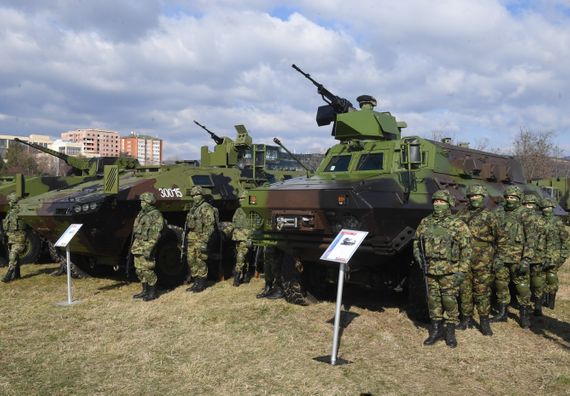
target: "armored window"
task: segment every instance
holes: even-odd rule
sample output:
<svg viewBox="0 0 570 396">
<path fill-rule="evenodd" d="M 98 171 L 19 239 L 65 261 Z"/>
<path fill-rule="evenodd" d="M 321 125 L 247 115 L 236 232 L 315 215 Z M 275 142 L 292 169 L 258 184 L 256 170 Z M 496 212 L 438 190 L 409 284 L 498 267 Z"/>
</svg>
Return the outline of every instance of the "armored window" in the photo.
<svg viewBox="0 0 570 396">
<path fill-rule="evenodd" d="M 383 153 L 376 153 L 372 154 L 368 153 L 369 154 L 363 154 L 360 158 L 357 169 L 358 171 L 375 170 L 383 170 Z"/>
<path fill-rule="evenodd" d="M 211 175 L 193 175 L 191 176 L 193 184 L 197 186 L 205 186 L 210 187 L 214 186 L 214 184 L 210 176 Z"/>
<path fill-rule="evenodd" d="M 350 163 L 351 157 L 350 155 L 343 155 L 341 156 L 333 156 L 325 169 L 325 172 L 340 172 L 347 171 Z"/>
</svg>

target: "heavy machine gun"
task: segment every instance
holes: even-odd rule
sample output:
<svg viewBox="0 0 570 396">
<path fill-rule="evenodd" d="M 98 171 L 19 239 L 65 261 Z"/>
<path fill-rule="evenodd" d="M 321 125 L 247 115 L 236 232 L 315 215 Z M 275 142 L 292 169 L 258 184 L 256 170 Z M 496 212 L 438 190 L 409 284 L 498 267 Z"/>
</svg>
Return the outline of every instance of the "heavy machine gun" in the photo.
<svg viewBox="0 0 570 396">
<path fill-rule="evenodd" d="M 211 131 L 205 126 L 194 120 L 194 123 L 206 131 L 211 137 L 217 145 L 219 145 L 223 143 L 224 139 L 220 137 Z"/>
</svg>

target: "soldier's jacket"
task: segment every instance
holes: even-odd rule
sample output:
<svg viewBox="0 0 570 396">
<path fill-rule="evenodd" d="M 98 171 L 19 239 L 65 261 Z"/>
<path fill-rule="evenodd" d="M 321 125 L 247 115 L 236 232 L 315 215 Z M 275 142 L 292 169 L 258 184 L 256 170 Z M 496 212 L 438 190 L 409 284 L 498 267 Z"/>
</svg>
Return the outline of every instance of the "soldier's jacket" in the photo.
<svg viewBox="0 0 570 396">
<path fill-rule="evenodd" d="M 534 242 L 534 251 L 535 253 L 532 259 L 532 263 L 542 263 L 543 258 L 540 249 L 540 244 L 543 239 L 544 241 L 544 235 L 546 223 L 545 217 L 541 213 L 536 210 L 527 208 L 527 210 L 529 219 L 528 223 L 529 227 L 530 242 Z"/>
<path fill-rule="evenodd" d="M 468 271 L 471 254 L 470 240 L 471 236 L 469 229 L 465 223 L 455 216 L 450 214 L 446 216 L 436 217 L 432 214 L 422 219 L 416 231 L 416 238 L 414 241 L 414 255 L 416 258 L 420 257 L 420 239 L 422 239 L 425 251 L 424 254 L 428 264 L 427 272 L 431 275 L 444 275 L 459 272 L 465 273 Z"/>
<path fill-rule="evenodd" d="M 210 240 L 217 228 L 218 220 L 218 210 L 204 200 L 200 204 L 191 206 L 186 218 L 186 225 L 188 232 L 188 239 L 193 240 L 200 239 L 206 241 Z"/>
<path fill-rule="evenodd" d="M 496 212 L 501 228 L 505 238 L 498 247 L 498 255 L 504 263 L 519 263 L 523 258 L 531 263 L 540 262 L 536 252 L 536 247 L 538 243 L 538 238 L 533 235 L 533 232 L 537 232 L 532 222 L 532 218 L 525 207 L 520 206 L 513 210 L 504 210 L 500 207 Z"/>
<path fill-rule="evenodd" d="M 539 253 L 543 263 L 551 263 L 559 266 L 563 264 L 570 255 L 570 238 L 565 226 L 560 218 L 555 216 L 546 217 L 542 216 L 544 223 L 544 231 L 539 243 Z"/>
<path fill-rule="evenodd" d="M 26 236 L 25 232 L 26 228 L 25 224 L 19 216 L 20 209 L 17 204 L 11 207 L 3 221 L 3 228 L 8 238 L 9 243 L 24 243 Z"/>
<path fill-rule="evenodd" d="M 131 250 L 131 254 L 139 254 L 150 258 L 151 253 L 159 239 L 162 231 L 165 225 L 163 217 L 159 210 L 149 205 L 148 207 L 140 211 L 135 220 L 133 228 L 134 238 Z"/>
<path fill-rule="evenodd" d="M 486 208 L 470 209 L 466 207 L 456 214 L 458 217 L 467 224 L 471 233 L 473 244 L 483 244 L 496 245 L 500 242 L 504 242 L 506 238 L 500 227 L 499 222 L 495 213 Z"/>
<path fill-rule="evenodd" d="M 246 214 L 240 206 L 235 212 L 232 219 L 232 228 L 233 226 L 232 235 L 232 241 L 247 241 L 251 236 L 251 228 Z"/>
</svg>

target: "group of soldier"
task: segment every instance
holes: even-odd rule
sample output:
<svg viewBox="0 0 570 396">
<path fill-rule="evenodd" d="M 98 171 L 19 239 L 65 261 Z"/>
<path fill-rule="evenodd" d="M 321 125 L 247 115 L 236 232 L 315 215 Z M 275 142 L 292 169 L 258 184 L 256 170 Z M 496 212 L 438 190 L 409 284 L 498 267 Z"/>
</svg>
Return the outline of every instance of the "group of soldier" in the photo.
<svg viewBox="0 0 570 396">
<path fill-rule="evenodd" d="M 438 190 L 432 195 L 433 213 L 423 219 L 417 229 L 413 246 L 415 259 L 423 269 L 426 280 L 427 301 L 430 319 L 429 336 L 423 343 L 430 346 L 443 339 L 452 348 L 457 346 L 455 331 L 474 327 L 475 308 L 479 316 L 479 329 L 484 336 L 494 335 L 489 322 L 506 322 L 508 318 L 508 308 L 511 302 L 511 285 L 519 311 L 519 323 L 522 328 L 530 329 L 531 309 L 535 316 L 542 316 L 543 304 L 554 310 L 558 282 L 557 271 L 570 255 L 570 238 L 562 220 L 552 213 L 557 204 L 551 199 L 540 199 L 534 194 L 524 195 L 519 186 L 508 186 L 504 192 L 504 203 L 493 212 L 484 205 L 488 195 L 484 185 L 472 185 L 467 189 L 468 205 L 456 214 L 452 214 L 451 208 L 454 204 L 454 196 L 447 190 Z M 490 318 L 492 297 L 496 297 L 497 307 L 496 315 Z"/>
</svg>

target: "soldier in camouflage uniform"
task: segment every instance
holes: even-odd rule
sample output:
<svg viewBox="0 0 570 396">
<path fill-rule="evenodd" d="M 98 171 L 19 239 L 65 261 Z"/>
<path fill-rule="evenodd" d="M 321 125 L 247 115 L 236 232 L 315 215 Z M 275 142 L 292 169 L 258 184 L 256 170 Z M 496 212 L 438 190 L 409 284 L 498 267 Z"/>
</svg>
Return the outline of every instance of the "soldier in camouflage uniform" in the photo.
<svg viewBox="0 0 570 396">
<path fill-rule="evenodd" d="M 26 227 L 22 220 L 20 219 L 19 214 L 20 209 L 18 203 L 19 199 L 14 192 L 7 196 L 10 208 L 3 222 L 3 228 L 8 239 L 8 253 L 9 257 L 8 264 L 8 270 L 2 280 L 2 281 L 6 283 L 20 278 L 20 256 L 25 250 L 27 241 L 26 234 Z"/>
<path fill-rule="evenodd" d="M 227 231 L 231 237 L 235 244 L 236 263 L 233 271 L 234 277 L 233 286 L 239 286 L 240 284 L 241 277 L 243 274 L 243 282 L 248 283 L 250 279 L 247 263 L 247 255 L 252 244 L 251 239 L 251 228 L 248 221 L 247 216 L 241 207 L 238 207 L 233 216 L 232 221 Z M 243 192 L 239 195 L 240 205 L 242 204 L 246 197 L 246 193 Z"/>
<path fill-rule="evenodd" d="M 154 271 L 155 265 L 155 248 L 164 227 L 164 220 L 162 214 L 153 206 L 156 201 L 155 196 L 150 192 L 145 192 L 140 195 L 141 205 L 141 209 L 134 222 L 133 229 L 133 241 L 131 250 L 137 275 L 142 284 L 142 291 L 134 295 L 133 298 L 141 298 L 145 301 L 149 301 L 157 298 L 156 290 L 157 276 Z"/>
<path fill-rule="evenodd" d="M 443 322 L 445 321 L 445 341 L 448 346 L 453 348 L 457 346 L 455 335 L 455 327 L 459 321 L 458 299 L 459 287 L 465 278 L 465 274 L 468 270 L 471 253 L 470 240 L 471 236 L 468 227 L 462 220 L 451 214 L 452 198 L 448 190 L 437 190 L 432 197 L 434 208 L 434 213 L 422 219 L 417 229 L 413 245 L 414 256 L 418 263 L 428 266 L 423 270 L 427 273 L 428 295 L 428 305 L 431 322 L 428 338 L 424 341 L 424 345 L 432 345 L 444 336 Z"/>
<path fill-rule="evenodd" d="M 269 246 L 264 248 L 263 252 L 264 272 L 265 285 L 262 291 L 255 296 L 259 298 L 279 299 L 285 297 L 285 293 L 283 289 L 282 264 L 283 258 L 282 252 L 274 247 Z"/>
<path fill-rule="evenodd" d="M 533 240 L 531 219 L 527 209 L 521 205 L 523 194 L 521 189 L 517 186 L 508 186 L 504 193 L 505 202 L 504 210 L 497 210 L 497 214 L 502 231 L 506 237 L 505 242 L 498 246 L 498 257 L 494 263 L 496 295 L 499 306 L 497 315 L 492 318 L 491 322 L 506 322 L 508 317 L 508 306 L 511 300 L 509 284 L 512 280 L 516 288 L 517 300 L 520 310 L 520 326 L 526 329 L 530 328 L 530 319 L 529 315 L 531 304 L 530 276 L 529 271 L 535 255 L 535 244 Z"/>
<path fill-rule="evenodd" d="M 541 203 L 542 211 L 545 222 L 545 230 L 541 244 L 541 251 L 546 282 L 544 292 L 546 297 L 545 301 L 545 305 L 551 309 L 555 308 L 555 299 L 558 288 L 558 278 L 557 273 L 559 268 L 568 258 L 570 254 L 570 238 L 565 226 L 560 218 L 553 215 L 553 210 L 556 205 L 554 201 L 550 199 L 544 199 Z"/>
<path fill-rule="evenodd" d="M 218 219 L 218 210 L 205 201 L 202 188 L 199 186 L 194 186 L 191 190 L 191 195 L 193 200 L 193 204 L 187 215 L 185 227 L 187 231 L 186 239 L 187 241 L 187 258 L 190 272 L 194 280 L 193 286 L 186 290 L 196 293 L 202 292 L 206 287 L 206 280 L 208 273 L 207 261 L 208 259 L 208 252 L 217 231 Z"/>
<path fill-rule="evenodd" d="M 531 300 L 534 301 L 534 316 L 542 316 L 542 307 L 544 286 L 546 277 L 543 268 L 543 261 L 540 252 L 540 246 L 537 245 L 536 253 L 530 263 L 530 274 Z M 529 222 L 532 226 L 531 234 L 535 240 L 542 241 L 545 229 L 546 222 L 542 214 L 538 211 L 539 207 L 538 205 L 539 201 L 537 196 L 533 194 L 525 194 L 522 203 L 527 209 L 530 220 Z"/>
<path fill-rule="evenodd" d="M 467 190 L 467 196 L 469 200 L 469 205 L 458 213 L 458 217 L 466 223 L 472 235 L 471 243 L 472 251 L 469 269 L 466 273 L 465 279 L 460 288 L 460 310 L 462 317 L 461 321 L 457 329 L 462 330 L 472 327 L 473 323 L 474 304 L 479 314 L 481 333 L 487 336 L 493 335 L 489 322 L 491 287 L 493 279 L 492 265 L 496 251 L 496 247 L 502 237 L 496 215 L 484 206 L 484 202 L 488 192 L 481 184 L 471 185 Z"/>
</svg>

